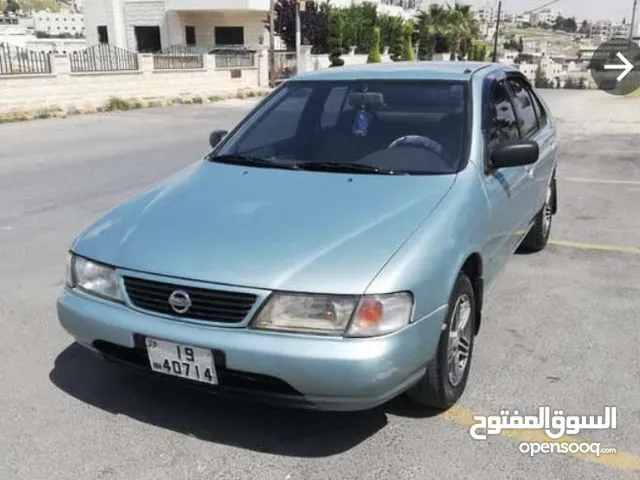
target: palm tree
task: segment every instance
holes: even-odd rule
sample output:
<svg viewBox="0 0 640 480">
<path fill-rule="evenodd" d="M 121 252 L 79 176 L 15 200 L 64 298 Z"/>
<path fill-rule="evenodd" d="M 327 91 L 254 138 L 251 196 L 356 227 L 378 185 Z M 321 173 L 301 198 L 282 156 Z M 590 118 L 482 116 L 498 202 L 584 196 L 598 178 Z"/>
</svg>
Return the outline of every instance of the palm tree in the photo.
<svg viewBox="0 0 640 480">
<path fill-rule="evenodd" d="M 452 57 L 457 60 L 463 43 L 476 37 L 479 32 L 478 24 L 469 5 L 464 5 L 456 3 L 453 7 L 449 5 L 446 11 L 448 23 L 449 23 L 452 35 Z"/>
<path fill-rule="evenodd" d="M 421 11 L 418 15 L 417 24 L 419 35 L 419 60 L 431 59 L 436 50 L 436 46 L 438 38 L 446 38 L 450 36 L 450 28 L 447 10 L 441 5 L 432 3 L 427 11 Z"/>
</svg>

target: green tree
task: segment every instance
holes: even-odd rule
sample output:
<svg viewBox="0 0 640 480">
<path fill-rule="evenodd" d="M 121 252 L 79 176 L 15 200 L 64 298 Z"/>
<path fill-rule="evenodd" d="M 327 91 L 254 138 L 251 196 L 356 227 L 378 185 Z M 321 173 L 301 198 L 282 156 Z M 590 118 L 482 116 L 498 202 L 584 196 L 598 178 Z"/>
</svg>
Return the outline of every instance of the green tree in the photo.
<svg viewBox="0 0 640 480">
<path fill-rule="evenodd" d="M 456 2 L 453 7 L 449 5 L 447 12 L 447 18 L 452 34 L 452 43 L 451 54 L 454 59 L 459 59 L 461 56 L 461 45 L 465 39 L 474 38 L 479 34 L 479 28 L 472 11 L 470 5 L 463 5 Z"/>
<path fill-rule="evenodd" d="M 39 11 L 48 10 L 52 12 L 56 12 L 60 11 L 60 5 L 54 0 L 22 0 L 18 1 L 14 0 L 7 0 L 7 5 L 14 3 L 19 4 L 19 9 L 23 11 Z"/>
<path fill-rule="evenodd" d="M 331 66 L 340 66 L 344 65 L 344 60 L 340 57 L 343 52 L 343 37 L 344 21 L 341 12 L 335 10 L 330 12 L 329 16 L 328 35 L 329 58 L 331 62 Z"/>
<path fill-rule="evenodd" d="M 403 46 L 403 22 L 402 17 L 386 15 L 380 15 L 378 18 L 378 22 L 380 27 L 381 39 L 381 46 L 389 46 L 389 53 L 392 60 L 397 61 L 401 59 Z"/>
<path fill-rule="evenodd" d="M 488 53 L 488 45 L 484 43 L 473 43 L 471 50 L 471 60 L 476 61 L 485 61 Z"/>
<path fill-rule="evenodd" d="M 371 45 L 369 54 L 367 59 L 367 63 L 381 63 L 380 46 L 380 27 L 375 27 L 373 30 L 373 37 L 372 35 L 373 40 Z"/>
<path fill-rule="evenodd" d="M 327 29 L 329 5 L 325 3 L 320 4 L 311 0 L 308 0 L 304 11 L 300 12 L 301 28 L 301 35 L 304 43 L 312 45 L 312 51 L 315 53 L 324 53 L 327 49 Z M 275 4 L 275 31 L 284 42 L 288 50 L 295 50 L 295 23 L 297 3 L 293 0 L 277 0 Z M 264 22 L 267 29 L 271 26 L 268 17 Z M 39 1 L 51 1 L 49 0 L 36 0 Z"/>
<path fill-rule="evenodd" d="M 535 77 L 534 82 L 534 86 L 537 88 L 554 88 L 554 84 L 548 79 L 540 67 L 538 67 Z"/>
<path fill-rule="evenodd" d="M 407 22 L 403 27 L 403 39 L 402 60 L 407 61 L 411 61 L 415 60 L 415 55 L 412 43 L 413 23 Z"/>
<path fill-rule="evenodd" d="M 4 13 L 14 13 L 20 10 L 20 6 L 17 2 L 16 0 L 7 0 L 7 1 L 3 9 Z"/>
<path fill-rule="evenodd" d="M 353 4 L 348 7 L 337 9 L 342 13 L 344 22 L 343 39 L 343 47 L 356 46 L 356 52 L 361 53 L 369 52 L 373 38 L 373 29 L 377 24 L 378 16 L 376 6 L 371 3 L 360 3 L 358 4 Z"/>
</svg>

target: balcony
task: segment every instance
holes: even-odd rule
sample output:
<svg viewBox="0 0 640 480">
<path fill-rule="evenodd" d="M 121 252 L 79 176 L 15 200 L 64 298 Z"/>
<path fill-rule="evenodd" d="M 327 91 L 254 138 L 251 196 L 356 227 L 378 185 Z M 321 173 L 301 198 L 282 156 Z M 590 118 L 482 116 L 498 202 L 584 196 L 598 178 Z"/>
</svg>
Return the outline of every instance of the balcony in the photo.
<svg viewBox="0 0 640 480">
<path fill-rule="evenodd" d="M 165 0 L 165 6 L 166 10 L 175 11 L 221 11 L 268 12 L 270 3 L 269 0 Z"/>
</svg>

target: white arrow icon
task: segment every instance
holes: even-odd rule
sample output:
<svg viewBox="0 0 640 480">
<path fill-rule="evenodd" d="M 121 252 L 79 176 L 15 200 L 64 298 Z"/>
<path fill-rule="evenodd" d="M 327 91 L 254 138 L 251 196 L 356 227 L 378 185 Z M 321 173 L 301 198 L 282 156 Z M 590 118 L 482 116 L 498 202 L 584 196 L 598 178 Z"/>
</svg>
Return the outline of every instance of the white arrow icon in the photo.
<svg viewBox="0 0 640 480">
<path fill-rule="evenodd" d="M 623 63 L 623 65 L 615 64 L 610 64 L 603 66 L 607 70 L 624 70 L 617 78 L 617 82 L 621 81 L 633 70 L 634 66 L 622 53 L 618 52 L 617 56 Z"/>
</svg>

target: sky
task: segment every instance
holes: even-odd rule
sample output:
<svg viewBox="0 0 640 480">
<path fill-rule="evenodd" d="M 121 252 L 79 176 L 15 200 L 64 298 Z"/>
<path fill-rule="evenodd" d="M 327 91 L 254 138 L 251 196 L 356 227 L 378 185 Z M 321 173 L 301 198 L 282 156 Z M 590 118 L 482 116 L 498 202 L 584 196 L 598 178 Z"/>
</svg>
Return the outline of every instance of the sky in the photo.
<svg viewBox="0 0 640 480">
<path fill-rule="evenodd" d="M 549 7 L 560 11 L 565 16 L 575 16 L 580 19 L 607 20 L 612 20 L 621 21 L 625 17 L 630 23 L 633 4 L 633 0 L 561 0 Z M 512 13 L 517 13 L 541 6 L 551 0 L 503 0 L 503 9 Z M 485 0 L 467 0 L 467 2 L 472 4 L 477 7 L 481 6 L 485 4 Z M 639 2 L 636 17 L 640 16 L 640 0 Z M 488 0 L 489 4 L 497 4 L 497 0 Z M 440 0 L 445 4 L 446 0 Z"/>
</svg>

